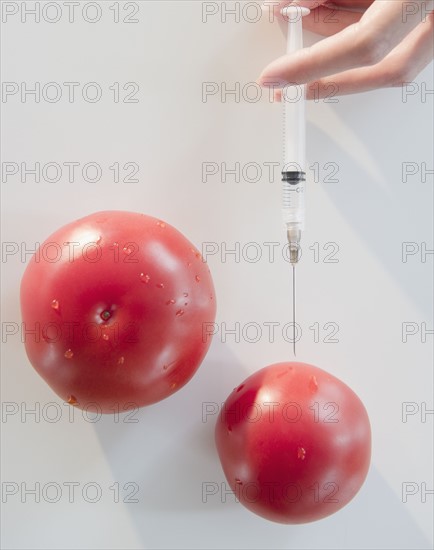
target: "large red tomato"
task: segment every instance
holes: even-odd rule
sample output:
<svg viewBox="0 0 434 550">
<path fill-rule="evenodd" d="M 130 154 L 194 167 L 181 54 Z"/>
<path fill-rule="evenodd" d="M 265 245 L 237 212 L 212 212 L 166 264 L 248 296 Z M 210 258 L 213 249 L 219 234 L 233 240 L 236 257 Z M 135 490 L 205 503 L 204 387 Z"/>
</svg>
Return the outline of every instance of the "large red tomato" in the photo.
<svg viewBox="0 0 434 550">
<path fill-rule="evenodd" d="M 23 276 L 21 287 L 21 305 L 26 351 L 33 366 L 61 398 L 82 408 L 93 402 L 103 412 L 121 411 L 154 403 L 177 391 L 192 377 L 206 354 L 211 339 L 202 337 L 203 323 L 214 322 L 216 307 L 213 284 L 208 268 L 197 249 L 180 233 L 168 224 L 143 214 L 118 211 L 107 211 L 93 214 L 62 227 L 46 240 L 32 258 Z"/>
<path fill-rule="evenodd" d="M 216 443 L 223 469 L 229 484 L 242 504 L 257 514 L 270 520 L 282 523 L 303 523 L 320 519 L 333 513 L 349 502 L 360 488 L 367 474 L 370 462 L 371 436 L 368 415 L 361 401 L 351 389 L 338 379 L 317 367 L 301 363 L 278 363 L 262 369 L 248 378 L 229 396 L 220 413 L 216 428 Z"/>
</svg>

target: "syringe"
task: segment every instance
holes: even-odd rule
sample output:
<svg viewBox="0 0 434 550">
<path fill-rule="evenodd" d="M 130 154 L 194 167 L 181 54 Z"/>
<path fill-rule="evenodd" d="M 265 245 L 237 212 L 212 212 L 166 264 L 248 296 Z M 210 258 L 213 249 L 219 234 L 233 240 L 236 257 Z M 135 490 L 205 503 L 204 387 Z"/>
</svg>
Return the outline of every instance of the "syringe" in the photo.
<svg viewBox="0 0 434 550">
<path fill-rule="evenodd" d="M 293 346 L 294 356 L 296 353 L 296 290 L 295 267 L 300 258 L 300 248 L 301 234 L 304 229 L 305 209 L 305 183 L 306 175 L 305 170 L 306 160 L 305 151 L 306 147 L 305 126 L 305 85 L 289 84 L 282 89 L 282 101 L 284 105 L 284 166 L 282 171 L 283 191 L 283 219 L 287 233 L 287 237 L 289 245 L 289 260 L 292 266 L 293 278 Z M 303 48 L 302 17 L 310 13 L 309 9 L 297 6 L 290 6 L 283 9 L 281 13 L 288 21 L 287 54 L 291 54 Z"/>
</svg>

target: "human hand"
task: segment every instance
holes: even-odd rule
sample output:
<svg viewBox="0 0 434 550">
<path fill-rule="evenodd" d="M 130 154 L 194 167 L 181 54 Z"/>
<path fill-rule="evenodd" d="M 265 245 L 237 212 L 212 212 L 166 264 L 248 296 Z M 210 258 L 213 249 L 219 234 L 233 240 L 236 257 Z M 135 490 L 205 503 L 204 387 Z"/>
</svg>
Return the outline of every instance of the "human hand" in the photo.
<svg viewBox="0 0 434 550">
<path fill-rule="evenodd" d="M 258 81 L 261 85 L 281 88 L 289 84 L 306 84 L 306 99 L 317 99 L 330 96 L 330 89 L 334 90 L 334 96 L 368 91 L 379 88 L 401 86 L 412 81 L 433 58 L 434 36 L 434 0 L 334 0 L 333 4 L 328 0 L 297 0 L 293 2 L 264 2 L 264 9 L 271 9 L 276 16 L 282 18 L 280 10 L 290 4 L 309 8 L 312 12 L 303 18 L 303 28 L 327 36 L 324 40 L 290 55 L 285 55 L 270 63 L 263 71 Z M 276 89 L 276 100 L 281 98 L 281 91 Z"/>
</svg>

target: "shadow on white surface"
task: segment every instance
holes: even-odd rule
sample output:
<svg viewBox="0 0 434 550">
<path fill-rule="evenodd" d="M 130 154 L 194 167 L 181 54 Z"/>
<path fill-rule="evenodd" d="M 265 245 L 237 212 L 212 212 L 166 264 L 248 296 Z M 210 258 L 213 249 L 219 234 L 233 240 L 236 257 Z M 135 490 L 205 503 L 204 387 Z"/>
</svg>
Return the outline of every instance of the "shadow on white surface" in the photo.
<svg viewBox="0 0 434 550">
<path fill-rule="evenodd" d="M 228 489 L 226 495 L 220 490 L 225 481 L 214 444 L 214 427 L 217 416 L 212 415 L 202 423 L 202 403 L 218 403 L 248 374 L 226 346 L 215 341 L 207 358 L 195 377 L 185 388 L 167 400 L 139 411 L 136 416 L 139 421 L 134 424 L 114 424 L 108 419 L 95 425 L 95 430 L 114 477 L 121 484 L 133 481 L 140 486 L 139 503 L 126 504 L 134 528 L 143 548 L 248 548 L 329 549 L 336 548 L 361 549 L 400 548 L 429 549 L 430 544 L 399 498 L 373 464 L 363 489 L 352 502 L 338 513 L 322 521 L 305 525 L 287 526 L 272 523 L 256 516 L 237 503 Z M 214 495 L 203 495 L 203 483 L 212 483 L 219 491 Z"/>
<path fill-rule="evenodd" d="M 403 182 L 402 163 L 414 159 L 415 153 L 406 144 L 411 138 L 411 131 L 405 134 L 405 139 L 394 147 L 396 155 L 390 154 L 390 129 L 409 128 L 418 121 L 422 132 L 425 122 L 422 115 L 410 109 L 405 109 L 397 96 L 393 95 L 386 111 L 382 98 L 377 95 L 371 103 L 361 105 L 366 109 L 366 119 L 372 123 L 360 124 L 364 112 L 354 111 L 354 105 L 349 98 L 341 98 L 339 108 L 329 111 L 330 120 L 321 123 L 324 128 L 309 123 L 308 134 L 312 158 L 319 159 L 321 165 L 325 165 L 332 158 L 339 159 L 338 183 L 325 183 L 324 189 L 348 224 L 359 236 L 383 267 L 421 311 L 427 316 L 432 315 L 432 296 L 427 295 L 427 291 L 432 288 L 431 282 L 432 272 L 427 267 L 429 260 L 429 252 L 423 262 L 421 250 L 422 245 L 432 234 L 432 188 L 428 182 L 414 181 Z M 342 145 L 346 142 L 335 141 L 329 128 L 335 121 L 339 126 L 338 131 L 348 135 L 347 151 Z M 405 242 L 413 243 L 418 252 L 406 255 Z M 381 122 L 373 132 L 372 119 L 381 118 Z M 424 155 L 423 145 L 420 158 L 430 158 L 431 154 Z M 426 116 L 430 117 L 432 109 L 428 109 Z M 363 272 L 364 267 L 361 261 L 359 270 Z M 357 134 L 352 131 L 352 125 L 357 128 Z M 408 252 L 415 251 L 409 244 Z M 416 278 L 419 284 L 411 284 Z M 360 142 L 360 151 L 356 149 Z"/>
</svg>

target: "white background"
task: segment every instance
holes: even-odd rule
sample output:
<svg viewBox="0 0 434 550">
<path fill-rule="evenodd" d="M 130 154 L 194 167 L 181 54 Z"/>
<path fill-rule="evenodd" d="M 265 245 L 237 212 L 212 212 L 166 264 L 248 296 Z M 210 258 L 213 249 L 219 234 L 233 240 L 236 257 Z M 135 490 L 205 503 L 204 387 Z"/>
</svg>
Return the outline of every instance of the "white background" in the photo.
<svg viewBox="0 0 434 550">
<path fill-rule="evenodd" d="M 318 523 L 296 526 L 275 525 L 252 514 L 220 491 L 203 502 L 202 484 L 225 482 L 213 443 L 214 416 L 202 421 L 203 402 L 222 402 L 235 385 L 257 369 L 274 362 L 294 359 L 281 328 L 291 320 L 290 269 L 281 252 L 285 237 L 281 224 L 279 172 L 271 182 L 265 169 L 259 182 L 214 176 L 202 182 L 202 162 L 255 163 L 281 162 L 281 106 L 270 103 L 266 91 L 260 101 L 214 95 L 202 100 L 203 82 L 227 83 L 228 88 L 255 81 L 264 66 L 284 51 L 284 38 L 276 22 L 249 23 L 255 12 L 235 23 L 233 15 L 223 22 L 221 9 L 203 23 L 201 2 L 159 2 L 138 2 L 137 24 L 121 22 L 131 10 L 120 3 L 120 23 L 114 23 L 113 2 L 99 2 L 102 20 L 91 25 L 82 18 L 83 1 L 71 24 L 65 7 L 58 23 L 20 21 L 20 12 L 2 25 L 2 81 L 19 83 L 80 82 L 76 100 L 69 104 L 66 91 L 57 104 L 9 95 L 2 105 L 3 163 L 98 162 L 104 173 L 99 183 L 89 183 L 77 176 L 74 182 L 36 183 L 31 175 L 23 184 L 19 174 L 2 181 L 2 240 L 31 248 L 65 223 L 100 209 L 137 210 L 169 221 L 201 249 L 203 243 L 216 242 L 218 249 L 240 247 L 240 259 L 220 253 L 207 257 L 217 291 L 219 328 L 240 326 L 241 338 L 218 333 L 206 358 L 193 380 L 169 400 L 139 411 L 133 424 L 107 415 L 92 423 L 76 409 L 74 418 L 28 363 L 19 335 L 7 337 L 2 349 L 2 400 L 17 413 L 2 416 L 2 483 L 59 483 L 64 489 L 58 503 L 19 494 L 9 496 L 2 506 L 2 547 L 10 549 L 269 548 L 307 549 L 362 548 L 431 548 L 433 495 L 421 496 L 422 483 L 432 490 L 432 415 L 415 414 L 403 422 L 401 409 L 405 401 L 432 410 L 432 334 L 421 342 L 421 323 L 432 329 L 432 292 L 433 256 L 416 254 L 402 262 L 402 242 L 413 242 L 433 249 L 432 226 L 433 176 L 422 182 L 420 172 L 403 183 L 402 162 L 423 163 L 432 170 L 432 95 L 421 96 L 421 85 L 433 89 L 432 64 L 416 79 L 416 93 L 405 102 L 399 88 L 308 104 L 308 165 L 319 164 L 320 182 L 309 169 L 304 257 L 298 271 L 298 320 L 303 333 L 298 345 L 298 359 L 324 368 L 348 383 L 363 400 L 371 419 L 373 435 L 372 464 L 367 481 L 355 499 L 344 510 Z M 2 323 L 20 323 L 19 282 L 26 265 L 18 255 L 2 257 Z M 113 183 L 113 172 L 107 168 L 115 163 L 135 162 L 140 165 L 139 183 Z M 113 102 L 112 83 L 137 82 L 139 103 Z M 318 344 L 310 327 L 330 322 L 339 324 L 338 343 L 324 343 L 328 330 L 321 330 Z M 86 82 L 98 82 L 104 92 L 100 101 L 91 104 L 82 99 L 81 92 Z M 83 486 L 90 482 L 99 484 L 103 496 L 93 505 L 82 497 Z M 139 485 L 138 503 L 123 503 L 125 482 Z M 242 336 L 246 323 L 258 323 L 263 333 L 257 343 L 249 342 L 255 331 Z M 419 332 L 402 343 L 402 323 L 417 323 Z M 325 263 L 327 242 L 339 247 L 335 263 Z M 402 500 L 403 483 L 414 483 L 418 493 Z M 70 504 L 65 482 L 79 482 L 74 501 Z M 337 182 L 322 181 L 331 171 L 326 162 L 338 166 Z M 255 248 L 245 249 L 246 243 L 258 243 L 263 257 L 254 263 Z M 279 323 L 271 343 L 266 322 Z M 267 242 L 280 243 L 271 262 Z M 121 485 L 120 502 L 114 502 L 113 483 Z M 53 402 L 62 412 L 58 422 L 48 421 L 56 411 Z M 310 246 L 319 246 L 320 256 L 315 258 Z M 306 44 L 318 39 L 306 32 Z"/>
</svg>

